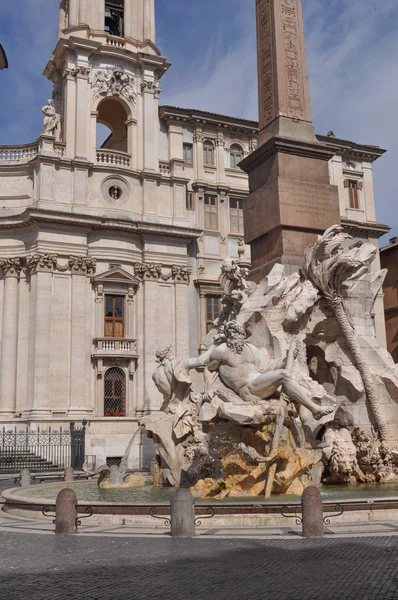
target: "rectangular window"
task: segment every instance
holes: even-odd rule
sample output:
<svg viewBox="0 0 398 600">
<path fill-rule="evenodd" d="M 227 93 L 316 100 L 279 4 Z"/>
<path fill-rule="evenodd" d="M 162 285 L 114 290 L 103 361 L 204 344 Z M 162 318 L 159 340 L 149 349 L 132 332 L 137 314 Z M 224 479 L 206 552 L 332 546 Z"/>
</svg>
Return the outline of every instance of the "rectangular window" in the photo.
<svg viewBox="0 0 398 600">
<path fill-rule="evenodd" d="M 124 338 L 124 296 L 109 295 L 105 295 L 105 337 L 118 338 Z"/>
<path fill-rule="evenodd" d="M 187 191 L 186 194 L 186 209 L 194 212 L 195 208 L 194 193 L 190 191 Z"/>
<path fill-rule="evenodd" d="M 203 147 L 203 158 L 204 166 L 214 166 L 215 164 L 215 159 L 214 146 L 212 142 L 206 141 L 205 140 Z"/>
<path fill-rule="evenodd" d="M 230 198 L 230 233 L 244 233 L 243 214 L 243 199 Z"/>
<path fill-rule="evenodd" d="M 184 143 L 183 146 L 183 153 L 184 165 L 188 167 L 192 167 L 193 165 L 193 146 L 192 144 Z"/>
<path fill-rule="evenodd" d="M 361 181 L 355 180 L 345 180 L 344 184 L 348 191 L 348 200 L 349 208 L 356 209 L 360 209 L 360 198 L 359 191 L 363 186 Z"/>
<path fill-rule="evenodd" d="M 212 230 L 218 230 L 218 204 L 216 196 L 208 195 L 206 194 L 204 198 L 205 225 L 205 229 Z"/>
<path fill-rule="evenodd" d="M 221 299 L 221 295 L 210 295 L 206 297 L 206 328 L 207 334 L 213 327 L 213 322 L 220 316 L 222 309 Z"/>
</svg>

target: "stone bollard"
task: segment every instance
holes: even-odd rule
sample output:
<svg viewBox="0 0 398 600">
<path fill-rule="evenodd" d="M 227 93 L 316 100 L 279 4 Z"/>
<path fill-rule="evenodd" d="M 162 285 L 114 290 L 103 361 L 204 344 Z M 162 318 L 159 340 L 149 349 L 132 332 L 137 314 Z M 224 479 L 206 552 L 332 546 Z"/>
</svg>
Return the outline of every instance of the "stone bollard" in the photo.
<svg viewBox="0 0 398 600">
<path fill-rule="evenodd" d="M 64 481 L 67 482 L 73 482 L 74 480 L 74 471 L 72 467 L 66 467 L 64 471 Z"/>
<path fill-rule="evenodd" d="M 32 482 L 31 474 L 28 468 L 23 468 L 20 472 L 20 481 L 19 485 L 23 488 L 31 486 Z"/>
<path fill-rule="evenodd" d="M 77 503 L 77 497 L 74 491 L 70 489 L 64 489 L 58 493 L 56 501 L 55 534 L 63 534 L 68 535 L 77 533 L 77 511 L 76 507 Z"/>
<path fill-rule="evenodd" d="M 323 507 L 321 494 L 318 488 L 313 486 L 310 486 L 305 489 L 302 495 L 302 533 L 304 538 L 324 537 Z"/>
<path fill-rule="evenodd" d="M 194 509 L 195 498 L 188 489 L 179 488 L 171 497 L 171 537 L 179 537 L 186 538 L 195 536 L 195 507 Z"/>
</svg>

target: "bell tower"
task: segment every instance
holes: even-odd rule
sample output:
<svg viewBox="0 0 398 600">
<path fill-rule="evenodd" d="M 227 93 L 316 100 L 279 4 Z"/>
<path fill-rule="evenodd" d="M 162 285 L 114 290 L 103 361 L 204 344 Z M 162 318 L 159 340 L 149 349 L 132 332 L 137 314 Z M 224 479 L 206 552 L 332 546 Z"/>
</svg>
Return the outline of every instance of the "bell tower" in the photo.
<svg viewBox="0 0 398 600">
<path fill-rule="evenodd" d="M 59 37 L 68 36 L 72 30 L 86 26 L 92 31 L 101 32 L 106 32 L 110 34 L 127 38 L 141 42 L 148 41 L 155 43 L 155 15 L 154 0 L 61 0 L 60 4 L 59 27 Z"/>
<path fill-rule="evenodd" d="M 52 58 L 43 74 L 54 83 L 53 95 L 55 108 L 60 117 L 59 142 L 65 144 L 64 157 L 80 164 L 75 170 L 75 177 L 87 178 L 83 163 L 99 163 L 104 145 L 98 142 L 96 132 L 98 123 L 105 125 L 111 132 L 105 144 L 111 157 L 105 160 L 117 160 L 122 166 L 141 171 L 157 171 L 159 167 L 158 154 L 158 100 L 160 93 L 159 80 L 170 66 L 155 44 L 155 17 L 154 0 L 60 0 L 59 19 L 59 39 Z M 75 184 L 76 190 L 85 188 L 81 181 Z M 113 157 L 111 152 L 119 152 L 118 156 Z"/>
</svg>

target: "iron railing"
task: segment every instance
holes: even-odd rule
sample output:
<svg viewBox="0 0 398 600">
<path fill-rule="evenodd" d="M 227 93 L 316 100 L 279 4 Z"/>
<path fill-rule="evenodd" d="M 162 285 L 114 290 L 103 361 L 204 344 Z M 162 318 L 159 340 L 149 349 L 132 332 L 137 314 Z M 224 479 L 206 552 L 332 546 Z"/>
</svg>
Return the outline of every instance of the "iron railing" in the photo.
<svg viewBox="0 0 398 600">
<path fill-rule="evenodd" d="M 74 422 L 70 423 L 69 429 L 52 430 L 50 426 L 47 430 L 41 430 L 38 426 L 37 430 L 32 430 L 27 427 L 23 430 L 16 427 L 8 431 L 5 426 L 0 432 L 0 474 L 18 474 L 22 468 L 27 468 L 33 473 L 55 472 L 70 466 L 77 470 L 82 469 L 85 458 L 85 435 L 87 422 L 83 421 L 81 428 L 77 428 Z"/>
</svg>

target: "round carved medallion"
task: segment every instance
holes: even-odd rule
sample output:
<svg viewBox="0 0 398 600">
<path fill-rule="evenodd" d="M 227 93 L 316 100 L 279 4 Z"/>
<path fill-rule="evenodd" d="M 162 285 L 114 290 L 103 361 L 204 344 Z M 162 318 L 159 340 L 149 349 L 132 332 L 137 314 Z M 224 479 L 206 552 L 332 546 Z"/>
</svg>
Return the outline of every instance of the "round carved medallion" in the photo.
<svg viewBox="0 0 398 600">
<path fill-rule="evenodd" d="M 103 181 L 101 185 L 101 189 L 102 195 L 106 202 L 112 205 L 117 207 L 125 205 L 129 201 L 131 194 L 131 189 L 128 183 L 123 179 L 119 177 L 108 177 Z"/>
</svg>

